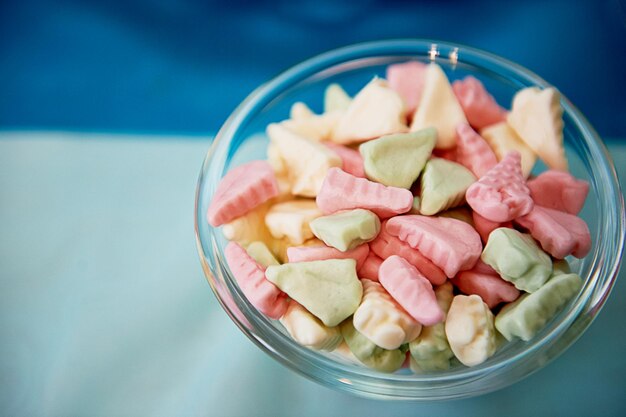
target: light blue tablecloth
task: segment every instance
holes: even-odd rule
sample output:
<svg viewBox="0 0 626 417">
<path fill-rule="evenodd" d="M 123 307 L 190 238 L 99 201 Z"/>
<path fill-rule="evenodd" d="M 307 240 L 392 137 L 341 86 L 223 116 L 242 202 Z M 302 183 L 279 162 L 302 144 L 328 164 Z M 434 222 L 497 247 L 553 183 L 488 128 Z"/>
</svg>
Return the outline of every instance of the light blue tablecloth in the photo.
<svg viewBox="0 0 626 417">
<path fill-rule="evenodd" d="M 259 350 L 235 327 L 214 298 L 200 268 L 193 235 L 194 184 L 210 140 L 194 138 L 112 136 L 84 134 L 26 133 L 0 133 L 0 338 L 0 416 L 322 416 L 517 416 L 540 415 L 563 416 L 626 415 L 626 335 L 623 324 L 626 313 L 626 284 L 624 271 L 599 318 L 576 344 L 546 368 L 514 386 L 479 398 L 431 404 L 393 403 L 360 399 L 327 389 L 289 371 Z M 626 178 L 626 143 L 612 142 L 610 148 L 622 178 Z"/>
</svg>

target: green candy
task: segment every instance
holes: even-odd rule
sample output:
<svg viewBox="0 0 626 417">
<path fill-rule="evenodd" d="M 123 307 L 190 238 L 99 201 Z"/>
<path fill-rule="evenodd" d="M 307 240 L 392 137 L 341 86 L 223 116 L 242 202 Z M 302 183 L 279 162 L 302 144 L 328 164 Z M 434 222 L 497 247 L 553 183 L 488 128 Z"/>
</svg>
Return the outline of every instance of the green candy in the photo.
<svg viewBox="0 0 626 417">
<path fill-rule="evenodd" d="M 365 365 L 378 371 L 391 373 L 399 369 L 405 361 L 406 345 L 394 350 L 386 350 L 376 345 L 354 328 L 351 318 L 341 323 L 340 328 L 341 332 L 350 350 L 356 357 L 360 361 Z"/>
<path fill-rule="evenodd" d="M 444 217 L 456 219 L 464 222 L 474 227 L 472 212 L 466 207 L 460 207 L 451 209 L 438 213 L 439 217 Z"/>
<path fill-rule="evenodd" d="M 562 274 L 567 274 L 571 273 L 571 269 L 568 262 L 564 259 L 559 259 L 561 260 L 554 260 L 553 263 L 553 275 Z"/>
<path fill-rule="evenodd" d="M 378 216 L 369 210 L 359 209 L 355 209 L 316 218 L 309 225 L 314 235 L 323 241 L 327 245 L 344 252 L 374 239 L 379 233 L 381 224 Z"/>
<path fill-rule="evenodd" d="M 461 165 L 441 158 L 433 158 L 427 162 L 421 177 L 421 203 L 420 210 L 422 215 L 433 215 L 439 212 L 463 203 L 466 191 L 476 180 L 475 176 L 468 169 Z"/>
<path fill-rule="evenodd" d="M 418 196 L 414 196 L 412 206 L 409 212 L 409 214 L 420 214 L 420 197 Z"/>
<path fill-rule="evenodd" d="M 363 143 L 359 148 L 364 160 L 364 168 L 366 175 L 369 179 L 386 185 L 409 189 L 418 177 L 431 154 L 437 139 L 436 129 L 428 128 L 415 132 L 389 135 Z"/>
<path fill-rule="evenodd" d="M 345 91 L 339 84 L 333 83 L 328 86 L 325 91 L 324 98 L 324 112 L 326 113 L 336 111 L 341 111 L 346 110 L 349 106 L 352 100 L 348 94 Z"/>
<path fill-rule="evenodd" d="M 539 289 L 550 277 L 552 273 L 552 263 L 550 257 L 541 249 L 530 235 L 521 233 L 513 229 L 502 227 L 492 231 L 481 256 L 482 261 L 489 265 L 497 271 L 503 279 L 512 283 L 520 290 L 531 293 Z"/>
<path fill-rule="evenodd" d="M 354 313 L 361 301 L 363 290 L 356 273 L 356 261 L 352 259 L 333 259 L 327 260 L 292 263 L 267 267 L 265 274 L 267 279 L 304 307 L 323 322 L 327 326 L 332 327 L 337 325 Z"/>
<path fill-rule="evenodd" d="M 278 265 L 280 264 L 266 245 L 266 244 L 260 241 L 256 241 L 249 244 L 246 250 L 249 256 L 253 258 L 258 264 L 266 268 L 271 265 Z"/>
<path fill-rule="evenodd" d="M 495 319 L 495 328 L 509 341 L 517 337 L 527 342 L 551 319 L 580 291 L 583 283 L 581 278 L 576 274 L 559 273 L 555 275 L 538 290 L 530 294 L 524 294 L 517 300 L 504 306 Z"/>
</svg>

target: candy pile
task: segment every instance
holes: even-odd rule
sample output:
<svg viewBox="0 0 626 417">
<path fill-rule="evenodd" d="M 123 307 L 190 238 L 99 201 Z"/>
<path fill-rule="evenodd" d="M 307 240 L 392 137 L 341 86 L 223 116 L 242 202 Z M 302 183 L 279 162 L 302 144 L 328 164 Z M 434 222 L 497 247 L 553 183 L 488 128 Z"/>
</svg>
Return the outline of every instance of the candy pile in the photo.
<svg viewBox="0 0 626 417">
<path fill-rule="evenodd" d="M 565 256 L 584 257 L 591 249 L 590 231 L 579 214 L 590 186 L 567 173 L 559 93 L 554 89 L 525 88 L 516 94 L 510 111 L 501 108 L 478 80 L 470 76 L 451 85 L 442 69 L 435 63 L 408 62 L 389 66 L 386 79 L 375 78 L 352 98 L 337 84 L 326 89 L 323 114 L 314 114 L 304 103 L 294 103 L 288 120 L 268 125 L 268 161 L 253 161 L 231 170 L 221 181 L 206 215 L 210 225 L 221 228 L 229 243 L 224 252 L 231 271 L 250 303 L 269 318 L 279 320 L 296 342 L 313 349 L 333 351 L 381 371 L 392 372 L 409 363 L 414 372 L 442 371 L 459 362 L 467 366 L 479 365 L 494 354 L 502 340 L 529 340 L 581 290 L 581 277 L 569 272 Z M 551 169 L 528 180 L 537 157 Z"/>
</svg>

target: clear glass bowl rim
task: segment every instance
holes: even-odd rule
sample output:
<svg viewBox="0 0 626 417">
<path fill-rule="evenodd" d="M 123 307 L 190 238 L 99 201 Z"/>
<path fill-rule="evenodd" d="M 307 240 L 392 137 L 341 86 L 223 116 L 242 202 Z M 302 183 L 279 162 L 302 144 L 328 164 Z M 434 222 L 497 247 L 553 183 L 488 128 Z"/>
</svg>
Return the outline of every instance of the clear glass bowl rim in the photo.
<svg viewBox="0 0 626 417">
<path fill-rule="evenodd" d="M 427 57 L 439 63 L 450 63 L 451 54 L 456 54 L 458 61 L 481 67 L 502 77 L 522 80 L 527 85 L 534 85 L 544 88 L 552 86 L 525 68 L 490 53 L 466 46 L 441 41 L 405 39 L 370 42 L 340 48 L 309 59 L 284 72 L 255 90 L 237 107 L 218 132 L 204 161 L 196 192 L 195 219 L 196 242 L 205 275 L 220 304 L 239 328 L 257 345 L 275 359 L 301 374 L 320 383 L 366 397 L 392 399 L 434 400 L 469 397 L 505 387 L 539 369 L 567 349 L 591 323 L 609 296 L 618 272 L 624 245 L 625 210 L 623 196 L 610 155 L 598 135 L 579 111 L 563 96 L 564 117 L 569 117 L 584 142 L 591 166 L 593 187 L 597 189 L 602 240 L 593 244 L 591 273 L 586 286 L 565 316 L 541 337 L 528 342 L 523 350 L 499 362 L 489 362 L 473 368 L 461 368 L 452 372 L 440 374 L 411 375 L 385 374 L 335 361 L 299 345 L 274 327 L 270 320 L 258 313 L 247 301 L 237 286 L 226 265 L 213 229 L 206 225 L 205 213 L 200 210 L 201 193 L 213 194 L 218 181 L 223 175 L 227 163 L 228 149 L 242 124 L 286 89 L 337 66 L 360 60 L 374 60 L 378 57 Z M 226 301 L 223 296 L 232 297 L 236 306 Z"/>
</svg>

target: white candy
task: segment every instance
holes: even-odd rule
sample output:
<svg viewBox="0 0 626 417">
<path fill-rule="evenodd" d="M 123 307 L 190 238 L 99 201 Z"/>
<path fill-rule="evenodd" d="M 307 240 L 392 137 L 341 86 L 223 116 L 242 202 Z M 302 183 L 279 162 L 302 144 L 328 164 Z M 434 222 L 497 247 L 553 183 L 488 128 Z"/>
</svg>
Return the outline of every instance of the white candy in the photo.
<svg viewBox="0 0 626 417">
<path fill-rule="evenodd" d="M 315 197 L 320 189 L 328 170 L 332 167 L 342 167 L 342 161 L 340 157 L 325 146 L 298 134 L 280 124 L 270 124 L 267 129 L 268 136 L 275 148 L 272 152 L 275 158 L 279 156 L 284 164 L 293 194 L 310 197 Z M 275 162 L 271 162 L 273 166 Z"/>
<path fill-rule="evenodd" d="M 398 348 L 403 344 L 411 341 L 419 335 L 421 330 L 421 325 L 417 322 L 403 309 L 393 299 L 378 282 L 362 279 L 363 291 L 363 298 L 353 317 L 354 328 L 378 346 L 388 350 L 393 350 Z"/>
<path fill-rule="evenodd" d="M 343 339 L 340 330 L 336 327 L 330 327 L 326 326 L 317 318 L 297 302 L 291 300 L 288 308 L 280 320 L 283 325 L 294 340 L 300 344 L 316 350 L 321 350 L 332 351 L 339 346 Z"/>
<path fill-rule="evenodd" d="M 271 233 L 265 225 L 265 217 L 272 203 L 268 202 L 261 205 L 250 211 L 244 215 L 222 226 L 222 232 L 226 239 L 237 242 L 244 247 L 255 241 L 261 241 L 267 244 L 273 240 Z"/>
<path fill-rule="evenodd" d="M 424 83 L 424 89 L 418 106 L 414 114 L 410 130 L 415 131 L 430 127 L 436 128 L 437 132 L 437 141 L 436 148 L 448 149 L 456 146 L 456 127 L 461 123 L 467 123 L 464 113 L 445 74 L 439 65 L 432 63 L 427 67 Z"/>
<path fill-rule="evenodd" d="M 524 142 L 510 126 L 506 121 L 489 126 L 481 130 L 480 134 L 489 145 L 496 155 L 498 160 L 502 160 L 508 152 L 513 151 L 519 152 L 521 156 L 522 171 L 525 178 L 528 178 L 536 161 L 536 155 L 533 150 L 529 147 Z"/>
<path fill-rule="evenodd" d="M 310 222 L 323 214 L 317 206 L 314 200 L 294 200 L 273 205 L 269 210 L 265 216 L 265 223 L 274 238 L 278 239 L 287 238 L 290 243 L 294 245 L 301 245 L 307 240 L 315 237 L 309 226 Z"/>
<path fill-rule="evenodd" d="M 450 347 L 460 362 L 467 366 L 474 366 L 483 362 L 495 353 L 496 347 L 496 332 L 494 326 L 494 317 L 487 305 L 476 295 L 456 295 L 453 300 L 447 315 L 445 330 Z"/>
<path fill-rule="evenodd" d="M 429 326 L 425 326 L 418 337 L 409 344 L 411 355 L 411 369 L 415 372 L 419 372 L 450 369 L 450 360 L 454 355 L 447 340 L 444 322 Z M 444 312 L 448 311 L 454 297 L 452 284 L 448 281 L 445 283 L 435 288 L 435 292 L 439 306 Z"/>
<path fill-rule="evenodd" d="M 312 114 L 308 116 L 302 111 L 298 111 L 296 114 L 298 118 L 293 118 L 282 122 L 281 125 L 302 136 L 315 141 L 322 141 L 326 140 L 330 137 L 331 133 L 343 115 L 343 112 L 337 111 L 326 113 L 320 115 Z"/>
<path fill-rule="evenodd" d="M 361 142 L 388 134 L 404 132 L 408 130 L 405 124 L 405 106 L 403 100 L 395 91 L 390 88 L 385 80 L 379 78 L 375 78 L 366 85 L 353 99 L 331 135 L 331 140 L 337 143 L 344 144 Z"/>
</svg>

